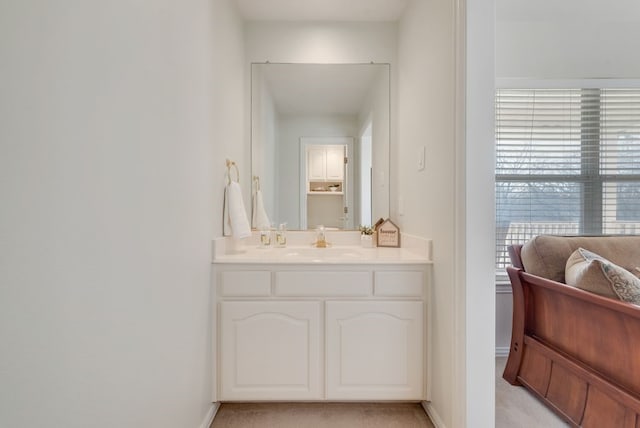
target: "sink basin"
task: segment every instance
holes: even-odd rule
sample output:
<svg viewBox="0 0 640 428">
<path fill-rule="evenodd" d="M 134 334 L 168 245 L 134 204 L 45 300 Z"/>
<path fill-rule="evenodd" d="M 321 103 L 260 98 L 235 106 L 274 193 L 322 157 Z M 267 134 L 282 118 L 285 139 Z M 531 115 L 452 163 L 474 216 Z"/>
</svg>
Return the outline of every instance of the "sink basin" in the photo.
<svg viewBox="0 0 640 428">
<path fill-rule="evenodd" d="M 283 256 L 287 258 L 314 258 L 323 259 L 332 258 L 330 259 L 339 258 L 362 258 L 366 256 L 365 249 L 357 247 L 343 247 L 321 248 L 312 247 L 310 248 L 294 248 L 286 249 Z"/>
</svg>

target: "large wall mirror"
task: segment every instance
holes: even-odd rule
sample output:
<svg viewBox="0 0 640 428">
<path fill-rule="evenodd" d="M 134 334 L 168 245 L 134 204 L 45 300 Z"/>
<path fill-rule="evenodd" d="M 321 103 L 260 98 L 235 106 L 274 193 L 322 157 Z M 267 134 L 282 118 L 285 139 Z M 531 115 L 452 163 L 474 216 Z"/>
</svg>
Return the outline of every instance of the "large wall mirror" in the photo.
<svg viewBox="0 0 640 428">
<path fill-rule="evenodd" d="M 377 219 L 389 217 L 390 89 L 390 64 L 291 64 L 253 63 L 251 70 L 251 136 L 253 216 L 253 228 L 264 228 L 267 221 L 276 225 L 284 223 L 292 230 L 314 229 L 321 225 L 327 228 L 346 230 L 357 229 L 359 225 L 372 225 Z"/>
</svg>

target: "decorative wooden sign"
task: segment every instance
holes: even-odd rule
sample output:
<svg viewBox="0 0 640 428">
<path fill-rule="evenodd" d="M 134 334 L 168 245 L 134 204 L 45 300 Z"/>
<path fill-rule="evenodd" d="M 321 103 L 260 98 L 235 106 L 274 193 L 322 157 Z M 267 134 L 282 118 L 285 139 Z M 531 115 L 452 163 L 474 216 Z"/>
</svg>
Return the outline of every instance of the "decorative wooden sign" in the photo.
<svg viewBox="0 0 640 428">
<path fill-rule="evenodd" d="M 376 232 L 378 228 L 384 221 L 384 219 L 382 218 L 380 218 L 374 225 L 373 227 Z"/>
<path fill-rule="evenodd" d="M 400 228 L 388 218 L 381 223 L 377 227 L 377 247 L 400 247 Z"/>
</svg>

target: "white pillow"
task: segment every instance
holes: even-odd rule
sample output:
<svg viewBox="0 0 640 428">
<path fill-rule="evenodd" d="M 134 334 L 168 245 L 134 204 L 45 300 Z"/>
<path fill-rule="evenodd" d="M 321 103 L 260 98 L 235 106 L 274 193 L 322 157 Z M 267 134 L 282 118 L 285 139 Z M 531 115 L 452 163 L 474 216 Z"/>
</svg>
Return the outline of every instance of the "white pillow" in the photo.
<svg viewBox="0 0 640 428">
<path fill-rule="evenodd" d="M 629 303 L 640 304 L 640 279 L 625 269 L 594 253 L 583 248 L 579 248 L 571 254 L 567 262 L 565 272 L 565 283 L 603 296 L 621 300 Z"/>
</svg>

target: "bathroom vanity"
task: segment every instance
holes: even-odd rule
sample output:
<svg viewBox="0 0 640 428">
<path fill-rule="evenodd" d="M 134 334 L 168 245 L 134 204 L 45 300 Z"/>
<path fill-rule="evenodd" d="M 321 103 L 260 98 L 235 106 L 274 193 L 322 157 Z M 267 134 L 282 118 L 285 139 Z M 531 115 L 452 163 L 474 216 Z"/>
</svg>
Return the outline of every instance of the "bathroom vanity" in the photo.
<svg viewBox="0 0 640 428">
<path fill-rule="evenodd" d="M 231 254 L 224 238 L 215 241 L 212 282 L 216 327 L 214 343 L 217 359 L 214 390 L 218 394 L 214 401 L 307 401 L 388 400 L 419 401 L 428 399 L 429 360 L 430 242 L 402 238 L 415 245 L 411 248 L 360 248 L 358 232 L 338 232 L 327 240 L 336 241 L 330 248 L 313 248 L 307 232 L 290 233 L 288 248 L 259 249 L 252 242 Z"/>
</svg>

